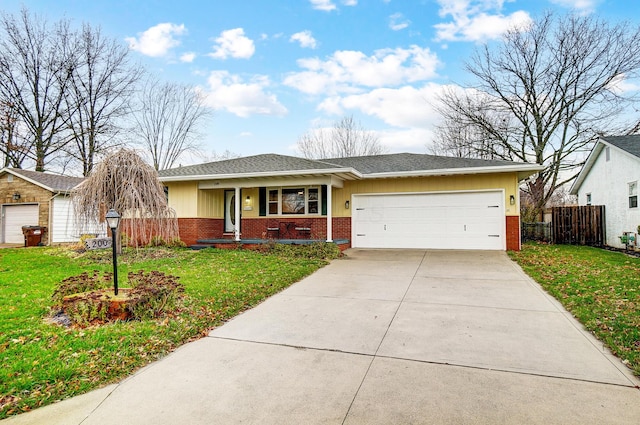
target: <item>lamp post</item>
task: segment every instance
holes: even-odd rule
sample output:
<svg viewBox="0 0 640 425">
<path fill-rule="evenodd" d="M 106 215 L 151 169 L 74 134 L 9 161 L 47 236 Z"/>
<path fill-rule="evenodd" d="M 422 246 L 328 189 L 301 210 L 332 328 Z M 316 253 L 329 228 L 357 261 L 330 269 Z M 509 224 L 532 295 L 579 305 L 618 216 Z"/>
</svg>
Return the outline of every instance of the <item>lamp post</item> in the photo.
<svg viewBox="0 0 640 425">
<path fill-rule="evenodd" d="M 117 230 L 121 216 L 113 209 L 110 209 L 105 216 L 107 223 L 111 230 L 112 242 L 112 254 L 113 258 L 114 278 L 114 293 L 117 297 L 118 293 L 118 288 L 117 265 L 116 240 Z"/>
</svg>

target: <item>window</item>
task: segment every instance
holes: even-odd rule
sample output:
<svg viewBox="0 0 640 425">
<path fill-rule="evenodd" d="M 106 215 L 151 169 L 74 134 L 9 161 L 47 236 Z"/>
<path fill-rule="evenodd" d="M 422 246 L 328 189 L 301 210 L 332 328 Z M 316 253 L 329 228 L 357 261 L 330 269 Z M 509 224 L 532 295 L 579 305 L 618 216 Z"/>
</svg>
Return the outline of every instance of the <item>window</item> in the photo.
<svg viewBox="0 0 640 425">
<path fill-rule="evenodd" d="M 591 205 L 592 203 L 592 198 L 591 193 L 587 193 L 586 196 L 586 205 Z"/>
<path fill-rule="evenodd" d="M 311 214 L 317 214 L 319 211 L 319 204 L 318 206 L 319 198 L 319 193 L 318 188 L 309 188 L 308 191 L 308 213 Z"/>
<path fill-rule="evenodd" d="M 267 193 L 269 193 L 268 204 L 268 212 L 271 216 L 272 215 L 278 214 L 279 194 L 277 189 L 272 189 Z"/>
<path fill-rule="evenodd" d="M 282 214 L 305 214 L 305 190 L 301 188 L 299 189 L 282 189 Z"/>
<path fill-rule="evenodd" d="M 278 215 L 276 214 L 289 215 L 319 214 L 321 205 L 320 189 L 316 187 L 309 188 L 292 188 L 268 189 L 268 215 Z"/>
<path fill-rule="evenodd" d="M 606 147 L 605 148 L 605 152 L 606 162 L 609 162 L 610 160 L 610 147 L 608 146 Z"/>
<path fill-rule="evenodd" d="M 628 184 L 629 190 L 629 208 L 637 208 L 638 206 L 638 192 L 637 181 Z"/>
</svg>

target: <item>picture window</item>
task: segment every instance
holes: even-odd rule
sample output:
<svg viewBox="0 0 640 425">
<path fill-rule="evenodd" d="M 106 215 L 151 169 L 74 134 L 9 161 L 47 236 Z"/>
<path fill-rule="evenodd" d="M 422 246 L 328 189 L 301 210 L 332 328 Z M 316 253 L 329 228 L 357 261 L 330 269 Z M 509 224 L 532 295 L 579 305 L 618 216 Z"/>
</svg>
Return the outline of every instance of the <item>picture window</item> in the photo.
<svg viewBox="0 0 640 425">
<path fill-rule="evenodd" d="M 296 187 L 291 188 L 268 189 L 268 215 L 294 215 L 319 214 L 321 205 L 321 196 L 319 187 Z"/>
</svg>

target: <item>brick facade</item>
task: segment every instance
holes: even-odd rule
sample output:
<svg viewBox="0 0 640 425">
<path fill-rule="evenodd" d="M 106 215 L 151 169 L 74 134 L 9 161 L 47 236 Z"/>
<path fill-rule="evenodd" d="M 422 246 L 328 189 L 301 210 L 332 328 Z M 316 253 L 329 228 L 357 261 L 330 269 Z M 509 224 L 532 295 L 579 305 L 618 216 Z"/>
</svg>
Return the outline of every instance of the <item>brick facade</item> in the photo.
<svg viewBox="0 0 640 425">
<path fill-rule="evenodd" d="M 224 219 L 202 218 L 178 218 L 178 222 L 180 239 L 187 245 L 191 245 L 196 244 L 197 240 L 205 239 L 220 238 L 222 237 L 224 228 Z"/>
<path fill-rule="evenodd" d="M 520 222 L 520 216 L 506 216 L 506 247 L 508 251 L 520 251 L 521 247 Z"/>
</svg>

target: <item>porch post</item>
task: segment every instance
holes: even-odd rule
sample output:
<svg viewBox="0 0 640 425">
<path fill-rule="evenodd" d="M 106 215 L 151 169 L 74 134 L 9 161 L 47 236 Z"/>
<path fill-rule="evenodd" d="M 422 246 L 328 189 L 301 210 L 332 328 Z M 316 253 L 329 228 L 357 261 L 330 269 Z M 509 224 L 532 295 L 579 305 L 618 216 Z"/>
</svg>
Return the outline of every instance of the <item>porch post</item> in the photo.
<svg viewBox="0 0 640 425">
<path fill-rule="evenodd" d="M 333 242 L 332 233 L 332 186 L 330 182 L 327 186 L 327 242 Z"/>
<path fill-rule="evenodd" d="M 240 187 L 235 187 L 235 206 L 234 204 L 236 221 L 234 232 L 235 234 L 235 241 L 240 241 L 241 229 L 241 192 Z"/>
</svg>

